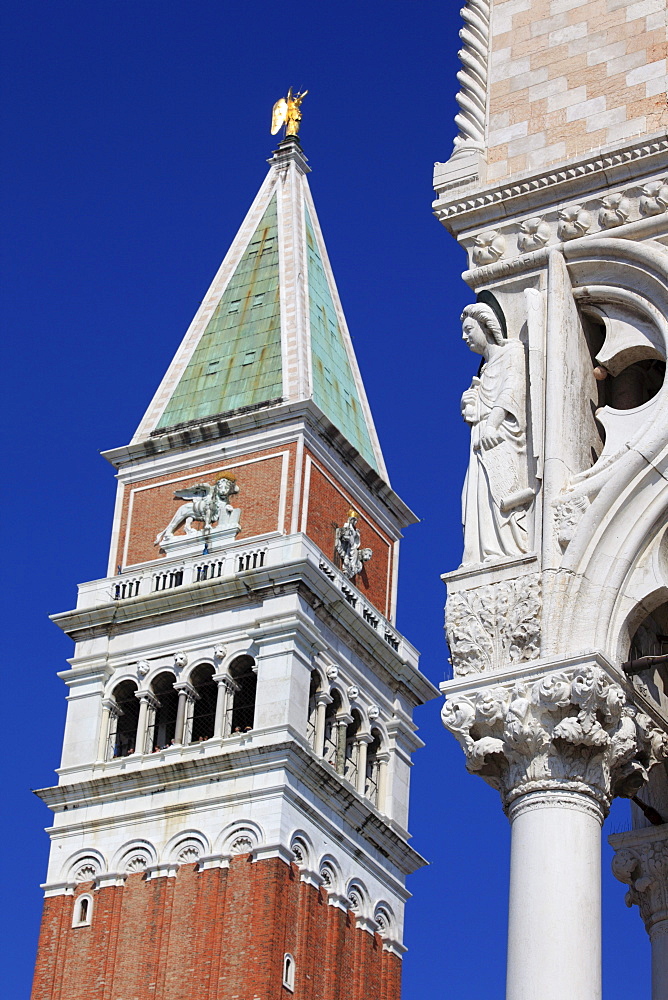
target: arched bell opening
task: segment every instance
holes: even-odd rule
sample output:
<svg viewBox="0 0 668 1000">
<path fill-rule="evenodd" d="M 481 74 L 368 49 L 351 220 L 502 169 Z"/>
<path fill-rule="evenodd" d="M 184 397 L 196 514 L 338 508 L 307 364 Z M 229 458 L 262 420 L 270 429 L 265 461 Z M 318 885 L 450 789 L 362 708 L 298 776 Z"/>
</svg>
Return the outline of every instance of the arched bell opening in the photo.
<svg viewBox="0 0 668 1000">
<path fill-rule="evenodd" d="M 345 736 L 345 744 L 344 777 L 353 784 L 357 785 L 357 780 L 359 757 L 359 746 L 358 737 L 362 724 L 362 719 L 358 710 L 353 709 L 351 713 L 352 717 L 352 721 L 347 724 Z"/>
<path fill-rule="evenodd" d="M 194 669 L 190 677 L 190 683 L 198 697 L 193 703 L 190 743 L 202 742 L 213 737 L 215 720 L 218 685 L 213 679 L 214 667 L 209 664 L 201 664 Z"/>
<path fill-rule="evenodd" d="M 175 678 L 173 673 L 166 671 L 159 674 L 154 680 L 151 686 L 152 692 L 155 696 L 157 703 L 153 710 L 151 720 L 148 728 L 146 745 L 149 750 L 155 751 L 167 748 L 174 742 L 178 707 L 178 694 L 174 689 Z"/>
<path fill-rule="evenodd" d="M 321 692 L 322 681 L 319 673 L 316 669 L 311 672 L 309 695 L 308 713 L 307 728 L 307 738 L 311 746 L 315 749 L 316 745 L 317 713 L 317 695 Z"/>
<path fill-rule="evenodd" d="M 243 655 L 234 660 L 229 669 L 229 673 L 236 686 L 229 711 L 229 719 L 228 732 L 233 735 L 250 731 L 254 728 L 257 680 L 255 661 L 251 656 Z"/>
<path fill-rule="evenodd" d="M 337 721 L 337 717 L 341 711 L 342 707 L 342 701 L 341 696 L 338 690 L 334 689 L 331 691 L 332 701 L 328 704 L 325 715 L 324 759 L 337 769 L 337 762 L 339 757 L 338 750 L 338 737 L 339 727 Z"/>
<path fill-rule="evenodd" d="M 113 690 L 112 698 L 117 710 L 110 715 L 109 737 L 106 759 L 128 756 L 135 751 L 140 704 L 136 696 L 137 684 L 131 680 L 126 680 L 119 683 Z"/>
</svg>

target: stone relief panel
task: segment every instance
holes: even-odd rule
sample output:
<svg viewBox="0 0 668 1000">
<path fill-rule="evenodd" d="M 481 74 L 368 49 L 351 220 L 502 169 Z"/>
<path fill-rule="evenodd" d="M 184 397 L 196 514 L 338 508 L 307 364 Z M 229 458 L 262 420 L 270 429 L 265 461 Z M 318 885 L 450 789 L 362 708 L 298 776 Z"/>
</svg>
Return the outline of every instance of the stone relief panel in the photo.
<svg viewBox="0 0 668 1000">
<path fill-rule="evenodd" d="M 200 483 L 188 488 L 174 491 L 174 498 L 187 501 L 176 510 L 168 525 L 156 536 L 154 544 L 163 548 L 179 540 L 174 533 L 183 525 L 187 537 L 201 536 L 205 541 L 213 531 L 221 532 L 227 529 L 233 539 L 239 530 L 240 509 L 231 507 L 231 497 L 240 492 L 234 475 L 221 476 L 215 483 Z M 194 522 L 202 525 L 198 530 L 192 527 Z"/>
<path fill-rule="evenodd" d="M 649 717 L 628 701 L 625 693 L 599 666 L 585 665 L 569 670 L 554 672 L 536 680 L 516 681 L 482 689 L 468 695 L 452 695 L 441 710 L 444 726 L 456 737 L 466 755 L 467 769 L 482 776 L 490 785 L 500 791 L 506 807 L 519 796 L 528 792 L 561 789 L 580 792 L 593 796 L 606 811 L 614 795 L 631 796 L 646 781 L 651 767 L 667 756 L 668 738 Z"/>
<path fill-rule="evenodd" d="M 541 629 L 541 584 L 539 575 L 530 575 L 465 591 L 458 591 L 449 595 L 446 605 L 446 635 L 450 647 L 453 669 L 455 677 L 496 670 L 513 663 L 529 661 L 539 656 Z"/>
<path fill-rule="evenodd" d="M 463 395 L 461 402 L 462 416 L 471 428 L 470 458 L 462 498 L 462 517 L 464 525 L 464 552 L 462 565 L 485 564 L 516 558 L 527 553 L 529 546 L 527 509 L 533 501 L 534 491 L 528 488 L 526 450 L 526 367 L 524 346 L 519 340 L 507 338 L 496 311 L 489 305 L 479 302 L 466 307 L 462 314 L 463 339 L 474 353 L 482 355 L 483 361 L 479 372 Z"/>
</svg>

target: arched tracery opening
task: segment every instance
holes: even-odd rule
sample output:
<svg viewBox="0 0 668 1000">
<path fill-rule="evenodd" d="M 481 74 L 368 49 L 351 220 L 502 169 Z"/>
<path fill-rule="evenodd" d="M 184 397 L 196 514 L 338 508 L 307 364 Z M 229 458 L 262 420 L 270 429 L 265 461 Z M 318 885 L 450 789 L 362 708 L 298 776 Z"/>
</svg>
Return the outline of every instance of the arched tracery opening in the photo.
<svg viewBox="0 0 668 1000">
<path fill-rule="evenodd" d="M 202 742 L 213 737 L 216 712 L 218 685 L 213 679 L 215 671 L 213 666 L 209 664 L 201 664 L 194 669 L 190 677 L 190 683 L 198 697 L 194 700 L 192 708 L 192 717 L 190 721 L 190 743 Z"/>
<path fill-rule="evenodd" d="M 112 696 L 114 706 L 110 714 L 107 759 L 122 757 L 134 752 L 136 746 L 137 730 L 139 715 L 139 702 L 136 696 L 137 684 L 131 680 L 126 680 L 121 682 L 114 688 Z"/>
<path fill-rule="evenodd" d="M 644 669 L 643 658 L 668 656 L 668 601 L 659 606 L 641 622 L 631 640 L 628 658 L 631 671 L 646 688 L 649 695 L 664 712 L 668 712 L 668 662 L 648 662 Z"/>
<path fill-rule="evenodd" d="M 166 671 L 159 674 L 154 680 L 151 687 L 158 704 L 153 708 L 147 732 L 147 748 L 154 750 L 163 749 L 171 745 L 175 737 L 178 706 L 178 694 L 174 689 L 175 678 L 173 673 Z"/>
<path fill-rule="evenodd" d="M 250 731 L 254 728 L 257 679 L 255 662 L 251 656 L 243 655 L 236 658 L 230 666 L 229 673 L 235 685 L 235 689 L 228 712 L 229 718 L 227 731 L 232 735 Z"/>
</svg>

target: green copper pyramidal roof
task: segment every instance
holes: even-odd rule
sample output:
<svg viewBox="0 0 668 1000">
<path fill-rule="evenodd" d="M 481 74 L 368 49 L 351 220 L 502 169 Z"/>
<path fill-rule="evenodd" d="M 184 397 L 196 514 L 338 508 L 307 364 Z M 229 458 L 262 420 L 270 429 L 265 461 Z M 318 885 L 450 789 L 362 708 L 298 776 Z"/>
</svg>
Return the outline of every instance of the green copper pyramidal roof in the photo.
<svg viewBox="0 0 668 1000">
<path fill-rule="evenodd" d="M 365 461 L 387 480 L 384 464 L 306 176 L 309 169 L 297 140 L 283 140 L 270 161 L 270 170 L 198 310 L 133 439 L 133 443 L 177 425 L 200 421 L 251 407 L 268 407 L 264 423 L 268 422 L 273 405 L 311 400 Z"/>
<path fill-rule="evenodd" d="M 377 466 L 362 406 L 346 349 L 308 209 L 305 209 L 308 274 L 309 311 L 311 339 L 312 373 L 312 393 L 314 401 L 329 419 L 372 466 Z"/>
<path fill-rule="evenodd" d="M 271 400 L 282 396 L 281 329 L 280 320 L 278 246 L 276 194 L 271 200 L 192 356 L 158 424 L 159 428 L 215 415 L 222 412 Z"/>
</svg>

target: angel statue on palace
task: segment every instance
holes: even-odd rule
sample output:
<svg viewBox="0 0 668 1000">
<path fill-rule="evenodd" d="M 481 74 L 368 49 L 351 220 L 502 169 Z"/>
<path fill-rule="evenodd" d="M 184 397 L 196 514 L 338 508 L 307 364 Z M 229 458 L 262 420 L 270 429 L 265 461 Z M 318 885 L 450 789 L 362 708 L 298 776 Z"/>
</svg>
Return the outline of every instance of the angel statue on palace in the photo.
<svg viewBox="0 0 668 1000">
<path fill-rule="evenodd" d="M 188 501 L 179 507 L 166 528 L 159 532 L 154 543 L 156 545 L 173 539 L 175 531 L 184 523 L 185 536 L 194 536 L 199 532 L 192 528 L 193 521 L 202 522 L 202 533 L 207 534 L 213 525 L 230 516 L 235 510 L 229 502 L 231 497 L 240 492 L 234 476 L 230 474 L 221 477 L 214 484 L 202 483 L 175 492 L 173 497 Z"/>
<path fill-rule="evenodd" d="M 472 351 L 483 356 L 482 367 L 461 399 L 462 415 L 471 428 L 470 460 L 462 494 L 462 514 L 464 526 L 464 552 L 462 565 L 487 563 L 520 557 L 528 551 L 527 509 L 535 494 L 527 485 L 526 438 L 526 376 L 524 347 L 518 339 L 506 339 L 499 319 L 491 306 L 479 302 L 465 307 L 461 317 L 464 340 Z"/>
<path fill-rule="evenodd" d="M 335 550 L 341 560 L 341 567 L 345 576 L 351 579 L 361 573 L 365 563 L 371 559 L 373 553 L 371 549 L 361 547 L 361 535 L 357 526 L 359 518 L 357 512 L 350 510 L 346 521 L 343 526 L 336 528 L 335 543 Z"/>
</svg>

